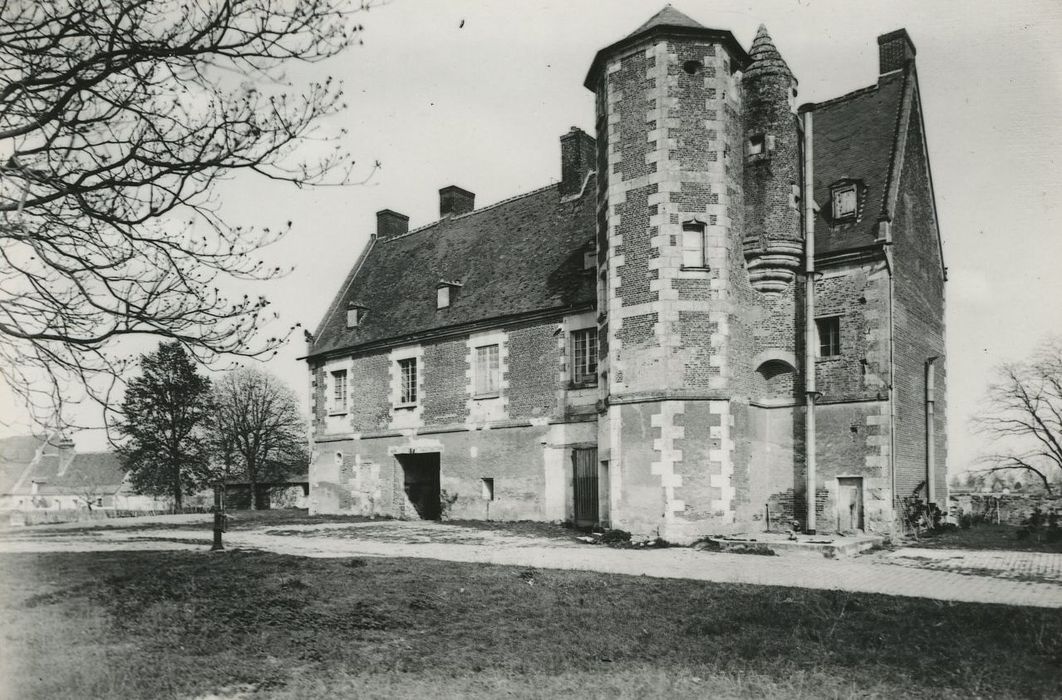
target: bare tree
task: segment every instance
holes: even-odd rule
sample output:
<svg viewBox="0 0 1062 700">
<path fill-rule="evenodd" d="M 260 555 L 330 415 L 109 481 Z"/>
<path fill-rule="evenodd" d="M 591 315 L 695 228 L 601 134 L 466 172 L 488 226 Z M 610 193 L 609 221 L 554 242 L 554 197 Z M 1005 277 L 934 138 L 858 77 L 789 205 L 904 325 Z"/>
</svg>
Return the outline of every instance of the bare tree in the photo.
<svg viewBox="0 0 1062 700">
<path fill-rule="evenodd" d="M 1029 361 L 1005 364 L 999 367 L 997 380 L 990 385 L 983 409 L 975 419 L 975 425 L 993 439 L 999 449 L 982 459 L 982 474 L 1020 471 L 1039 477 L 1048 493 L 1052 491 L 1052 482 L 1062 475 L 1062 339 L 1045 342 Z"/>
<path fill-rule="evenodd" d="M 307 463 L 307 439 L 306 424 L 300 412 L 298 400 L 293 391 L 273 375 L 258 368 L 240 368 L 226 373 L 214 383 L 213 402 L 215 413 L 211 428 L 220 457 L 225 460 L 235 459 L 237 470 L 245 476 L 250 485 L 252 508 L 256 508 L 258 485 L 263 481 L 290 476 L 291 472 L 304 470 Z"/>
<path fill-rule="evenodd" d="M 293 63 L 322 61 L 357 41 L 361 27 L 352 21 L 349 3 L 337 0 L 0 0 L 0 378 L 39 411 L 51 411 L 61 388 L 73 381 L 91 386 L 94 378 L 119 376 L 126 361 L 113 342 L 124 337 L 148 334 L 178 341 L 202 359 L 224 353 L 255 355 L 272 350 L 283 338 L 255 339 L 266 316 L 267 299 L 227 294 L 228 280 L 267 280 L 285 271 L 267 267 L 254 255 L 291 225 L 257 231 L 227 222 L 218 214 L 217 182 L 241 171 L 299 186 L 348 182 L 352 160 L 337 147 L 313 148 L 314 158 L 299 160 L 300 144 L 339 136 L 319 133 L 320 122 L 343 108 L 342 89 L 330 78 L 295 87 L 281 71 Z"/>
</svg>

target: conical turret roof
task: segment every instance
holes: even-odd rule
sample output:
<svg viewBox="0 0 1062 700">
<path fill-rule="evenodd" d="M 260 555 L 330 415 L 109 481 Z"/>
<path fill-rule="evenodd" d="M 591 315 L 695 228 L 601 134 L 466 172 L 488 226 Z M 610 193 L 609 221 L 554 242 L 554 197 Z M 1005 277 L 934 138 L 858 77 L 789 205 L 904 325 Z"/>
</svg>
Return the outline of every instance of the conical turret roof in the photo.
<svg viewBox="0 0 1062 700">
<path fill-rule="evenodd" d="M 706 27 L 674 8 L 672 5 L 668 4 L 642 25 L 628 35 L 628 37 L 634 36 L 656 27 L 683 27 L 695 29 L 706 29 Z"/>
<path fill-rule="evenodd" d="M 746 72 L 746 76 L 752 77 L 758 74 L 770 72 L 787 74 L 789 77 L 793 77 L 793 73 L 777 49 L 764 24 L 760 24 L 758 30 L 749 52 L 751 62 Z"/>
</svg>

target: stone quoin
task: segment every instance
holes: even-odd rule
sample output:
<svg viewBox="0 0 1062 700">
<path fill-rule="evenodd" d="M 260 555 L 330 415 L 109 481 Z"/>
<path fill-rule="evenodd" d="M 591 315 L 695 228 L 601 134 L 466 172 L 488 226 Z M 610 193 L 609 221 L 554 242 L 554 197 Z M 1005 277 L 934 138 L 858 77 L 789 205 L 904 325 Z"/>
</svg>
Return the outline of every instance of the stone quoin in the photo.
<svg viewBox="0 0 1062 700">
<path fill-rule="evenodd" d="M 668 6 L 631 34 L 596 53 L 584 85 L 596 95 L 596 135 L 574 128 L 561 137 L 560 182 L 477 209 L 474 194 L 453 184 L 440 189 L 440 220 L 411 230 L 406 216 L 385 208 L 377 214 L 377 228 L 307 345 L 312 394 L 311 511 L 400 517 L 562 521 L 611 527 L 683 543 L 705 535 L 781 529 L 887 533 L 896 529 L 904 497 L 946 503 L 944 269 L 912 42 L 903 29 L 879 36 L 880 74 L 872 85 L 824 102 L 798 105 L 798 81 L 763 25 L 747 52 L 727 30 L 708 28 Z"/>
</svg>

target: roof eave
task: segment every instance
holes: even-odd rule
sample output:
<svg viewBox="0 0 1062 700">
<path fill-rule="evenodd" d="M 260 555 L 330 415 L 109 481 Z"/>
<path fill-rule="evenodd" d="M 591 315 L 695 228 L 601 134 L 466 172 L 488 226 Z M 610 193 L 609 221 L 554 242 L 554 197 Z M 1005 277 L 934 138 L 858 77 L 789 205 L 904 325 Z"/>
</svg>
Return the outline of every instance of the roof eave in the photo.
<svg viewBox="0 0 1062 700">
<path fill-rule="evenodd" d="M 650 38 L 663 37 L 702 39 L 717 41 L 725 46 L 734 58 L 738 60 L 740 69 L 747 67 L 751 60 L 748 54 L 729 30 L 725 30 L 667 25 L 660 25 L 651 27 L 626 37 L 598 51 L 584 81 L 584 86 L 591 91 L 595 90 L 596 81 L 608 55 L 630 48 Z"/>
</svg>

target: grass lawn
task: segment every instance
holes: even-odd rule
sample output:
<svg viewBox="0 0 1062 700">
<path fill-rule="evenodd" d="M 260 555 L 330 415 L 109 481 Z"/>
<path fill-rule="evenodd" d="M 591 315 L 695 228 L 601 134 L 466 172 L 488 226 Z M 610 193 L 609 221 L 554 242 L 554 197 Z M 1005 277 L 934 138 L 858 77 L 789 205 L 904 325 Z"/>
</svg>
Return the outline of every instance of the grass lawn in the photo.
<svg viewBox="0 0 1062 700">
<path fill-rule="evenodd" d="M 0 689 L 0 696 L 18 698 L 166 698 L 256 691 L 254 698 L 358 697 L 734 697 L 1057 697 L 1062 681 L 1062 612 L 816 591 L 402 559 L 309 559 L 231 550 L 215 555 L 204 552 L 120 552 L 0 555 Z"/>
<path fill-rule="evenodd" d="M 1031 536 L 1023 539 L 1018 538 L 1018 526 L 1004 524 L 979 524 L 966 529 L 951 530 L 923 535 L 917 540 L 910 540 L 905 543 L 909 546 L 940 549 L 1003 550 L 1062 553 L 1062 541 L 1048 542 L 1042 537 Z"/>
</svg>

